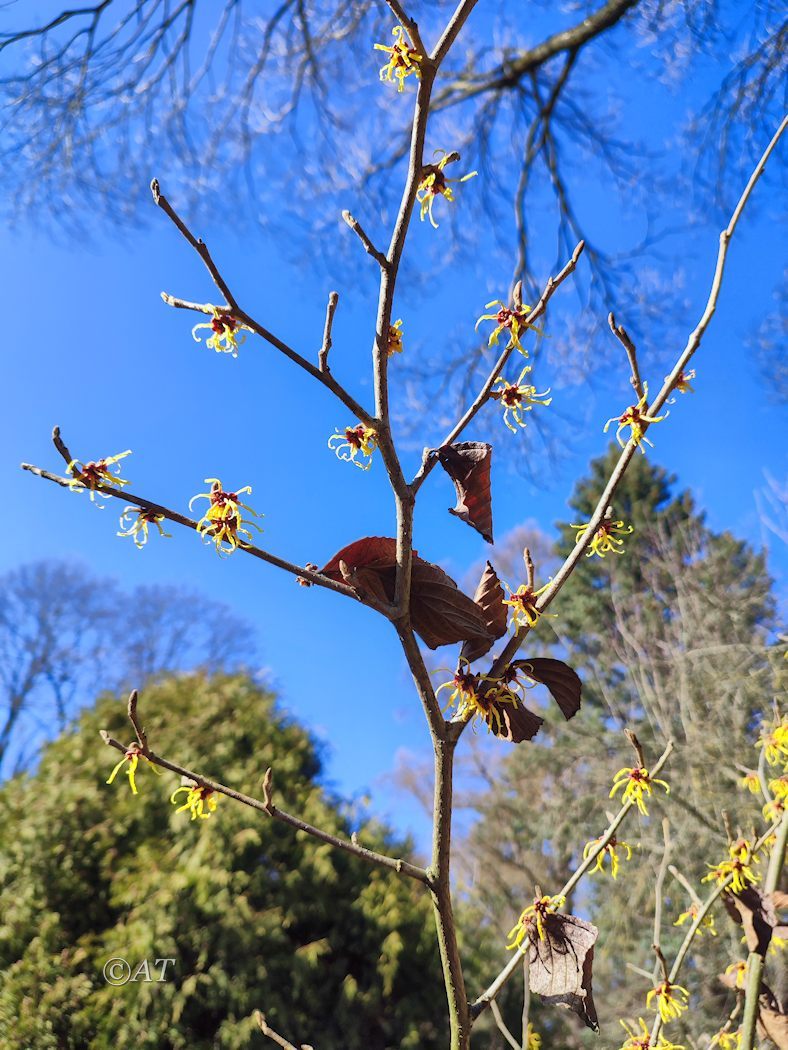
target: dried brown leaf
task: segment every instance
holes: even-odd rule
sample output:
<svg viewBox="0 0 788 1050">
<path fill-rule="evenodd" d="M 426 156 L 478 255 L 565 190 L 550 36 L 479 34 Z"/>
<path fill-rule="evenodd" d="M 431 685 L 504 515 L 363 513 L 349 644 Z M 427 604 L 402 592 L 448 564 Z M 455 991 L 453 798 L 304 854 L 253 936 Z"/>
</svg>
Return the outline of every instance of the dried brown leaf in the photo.
<svg viewBox="0 0 788 1050">
<path fill-rule="evenodd" d="M 482 638 L 478 643 L 466 642 L 463 647 L 461 657 L 471 663 L 478 659 L 489 651 L 493 641 L 502 637 L 507 631 L 507 609 L 503 603 L 505 595 L 497 573 L 492 564 L 488 561 L 482 574 L 474 596 L 474 601 L 482 611 L 487 629 L 491 639 L 487 645 Z"/>
<path fill-rule="evenodd" d="M 760 996 L 758 1018 L 759 1028 L 768 1039 L 769 1037 L 777 1050 L 788 1050 L 788 1015 L 773 1008 L 777 1004 L 768 1004 L 764 1002 L 764 996 Z"/>
<path fill-rule="evenodd" d="M 450 512 L 476 529 L 488 543 L 493 543 L 493 532 L 490 477 L 492 446 L 481 442 L 460 442 L 443 446 L 437 450 L 440 462 L 454 483 L 457 496 L 457 504 Z"/>
<path fill-rule="evenodd" d="M 540 996 L 543 1002 L 549 1005 L 562 1005 L 576 1013 L 592 1031 L 599 1031 L 592 991 L 592 971 L 594 947 L 599 931 L 594 925 L 572 915 L 549 913 L 544 918 L 544 939 L 539 939 L 534 929 L 529 952 L 529 974 L 531 990 Z"/>
<path fill-rule="evenodd" d="M 421 559 L 414 551 L 413 558 L 411 592 L 411 620 L 414 629 L 429 648 L 470 640 L 477 644 L 490 639 L 482 609 L 458 588 L 455 582 L 440 567 Z M 385 537 L 366 537 L 352 543 L 337 553 L 321 571 L 330 578 L 343 581 L 349 569 L 354 586 L 361 592 L 392 603 L 394 599 L 396 572 L 396 540 Z"/>
<path fill-rule="evenodd" d="M 516 744 L 525 741 L 531 740 L 538 732 L 544 721 L 541 717 L 535 714 L 525 707 L 518 699 L 516 704 L 495 702 L 491 705 L 496 708 L 501 717 L 502 729 L 496 732 L 493 722 L 493 732 L 499 738 Z"/>
<path fill-rule="evenodd" d="M 777 921 L 772 900 L 755 887 L 750 886 L 735 895 L 731 895 L 731 901 L 738 912 L 740 922 L 743 927 L 748 951 L 755 951 L 762 955 L 768 950 Z"/>
<path fill-rule="evenodd" d="M 582 683 L 576 672 L 564 662 L 553 658 L 531 658 L 514 661 L 512 665 L 522 671 L 533 680 L 546 686 L 557 703 L 565 719 L 569 720 L 579 711 L 581 704 Z"/>
</svg>

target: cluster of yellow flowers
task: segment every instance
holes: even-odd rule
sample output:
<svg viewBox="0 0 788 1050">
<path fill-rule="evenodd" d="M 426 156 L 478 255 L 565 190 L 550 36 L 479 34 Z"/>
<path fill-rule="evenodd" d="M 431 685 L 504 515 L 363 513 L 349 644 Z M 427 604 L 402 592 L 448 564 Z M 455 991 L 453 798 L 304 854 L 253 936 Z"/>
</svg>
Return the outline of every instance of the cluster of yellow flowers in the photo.
<svg viewBox="0 0 788 1050">
<path fill-rule="evenodd" d="M 654 785 L 662 786 L 668 794 L 670 790 L 668 784 L 663 780 L 652 778 L 645 767 L 624 767 L 615 774 L 613 786 L 609 794 L 611 798 L 623 787 L 622 802 L 632 801 L 642 815 L 648 815 L 644 799 L 645 795 L 652 795 Z"/>
<path fill-rule="evenodd" d="M 258 513 L 238 499 L 240 494 L 251 493 L 251 486 L 246 486 L 234 492 L 223 490 L 221 481 L 216 478 L 206 478 L 205 482 L 211 486 L 210 492 L 197 494 L 188 502 L 191 511 L 196 500 L 203 499 L 209 500 L 209 506 L 197 525 L 197 532 L 207 543 L 212 543 L 221 557 L 231 553 L 239 547 L 249 547 L 253 538 L 247 525 L 261 532 L 260 526 L 244 517 L 243 512 L 258 518 Z"/>
<path fill-rule="evenodd" d="M 192 334 L 195 341 L 200 342 L 202 337 L 196 334 L 200 329 L 208 329 L 213 333 L 206 341 L 206 346 L 220 353 L 228 353 L 237 358 L 239 345 L 245 341 L 247 331 L 253 330 L 239 322 L 231 313 L 212 307 L 213 318 L 210 322 L 199 323 L 193 327 Z"/>
<path fill-rule="evenodd" d="M 184 804 L 179 806 L 175 812 L 189 811 L 192 819 L 206 819 L 217 810 L 217 799 L 214 791 L 203 784 L 185 782 L 171 794 L 170 802 L 177 806 L 180 801 L 179 796 L 183 793 L 186 797 Z M 144 753 L 139 743 L 135 742 L 128 746 L 123 756 L 113 769 L 105 784 L 111 785 L 125 764 L 131 790 L 133 795 L 139 794 L 136 779 L 136 775 L 141 758 L 157 775 L 161 775 L 161 771 Z"/>
<path fill-rule="evenodd" d="M 620 1050 L 651 1050 L 650 1033 L 643 1018 L 638 1018 L 639 1031 L 624 1021 L 619 1021 L 627 1034 L 627 1038 Z M 684 1050 L 683 1046 L 666 1041 L 660 1034 L 659 1042 L 655 1044 L 654 1050 Z"/>
<path fill-rule="evenodd" d="M 624 520 L 605 520 L 595 531 L 586 551 L 586 557 L 597 555 L 603 559 L 607 553 L 624 554 L 623 536 L 630 535 L 635 530 L 631 524 L 625 525 Z M 576 530 L 575 543 L 585 541 L 591 523 L 584 524 L 573 524 L 569 527 Z"/>
<path fill-rule="evenodd" d="M 352 427 L 348 427 L 342 432 L 338 431 L 328 439 L 328 447 L 336 454 L 339 459 L 352 463 L 361 469 L 368 470 L 371 465 L 372 456 L 377 447 L 377 438 L 374 429 L 361 424 Z"/>
<path fill-rule="evenodd" d="M 202 498 L 209 499 L 209 507 L 197 525 L 197 534 L 213 544 L 220 555 L 229 554 L 239 547 L 249 546 L 252 539 L 249 527 L 262 531 L 260 527 L 243 515 L 260 516 L 252 508 L 239 500 L 239 494 L 252 493 L 249 485 L 234 492 L 224 491 L 220 479 L 208 478 L 205 483 L 212 485 L 210 491 L 193 496 L 189 504 L 190 511 L 195 501 Z M 119 454 L 85 463 L 75 459 L 68 464 L 67 470 L 70 475 L 69 488 L 73 491 L 87 490 L 93 500 L 96 492 L 108 488 L 121 488 L 130 483 L 119 476 L 118 461 L 131 454 L 130 449 Z M 171 538 L 162 525 L 167 516 L 155 505 L 127 505 L 120 516 L 118 536 L 132 538 L 137 549 L 142 549 L 148 541 L 150 526 L 154 525 L 162 537 Z"/>
<path fill-rule="evenodd" d="M 452 690 L 447 703 L 443 709 L 445 711 L 452 707 L 456 709 L 456 717 L 465 721 L 471 720 L 474 730 L 480 721 L 487 726 L 488 732 L 499 734 L 503 729 L 503 713 L 500 705 L 505 704 L 517 705 L 518 699 L 514 690 L 524 688 L 516 669 L 509 669 L 503 679 L 489 679 L 470 671 L 467 661 L 461 659 L 458 667 L 450 681 L 442 684 L 436 691 L 436 696 L 444 689 Z"/>
<path fill-rule="evenodd" d="M 507 936 L 508 941 L 507 948 L 511 950 L 517 948 L 525 953 L 534 936 L 534 929 L 539 940 L 545 940 L 545 923 L 548 915 L 556 912 L 565 902 L 565 896 L 544 896 L 535 897 L 532 904 L 526 907 L 521 913 L 516 923 Z"/>
</svg>

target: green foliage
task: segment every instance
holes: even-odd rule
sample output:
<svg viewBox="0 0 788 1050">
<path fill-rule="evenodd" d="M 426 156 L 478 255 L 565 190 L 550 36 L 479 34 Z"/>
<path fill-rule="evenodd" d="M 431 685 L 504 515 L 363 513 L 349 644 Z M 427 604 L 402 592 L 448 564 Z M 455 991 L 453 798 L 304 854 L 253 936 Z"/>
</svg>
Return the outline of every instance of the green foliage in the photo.
<svg viewBox="0 0 788 1050">
<path fill-rule="evenodd" d="M 99 727 L 125 742 L 131 736 L 123 702 L 106 698 L 81 718 L 75 730 L 46 747 L 38 773 L 9 781 L 0 792 L 0 1037 L 0 1050 L 124 1050 L 229 1050 L 268 1045 L 250 1017 L 256 1007 L 296 1043 L 311 1042 L 322 1050 L 426 1049 L 441 1046 L 445 1008 L 428 895 L 414 883 L 374 868 L 223 797 L 211 819 L 192 822 L 168 801 L 179 780 L 166 772 L 158 778 L 144 761 L 138 771 L 139 796 L 133 797 L 123 771 L 110 787 L 104 783 L 118 755 L 100 743 Z M 349 814 L 319 786 L 321 761 L 309 734 L 279 713 L 272 697 L 243 677 L 171 679 L 145 692 L 140 705 L 154 750 L 256 796 L 266 767 L 275 769 L 274 791 L 280 804 L 327 830 L 349 835 Z M 105 962 L 119 956 L 134 965 L 145 959 L 175 958 L 166 981 L 110 986 L 101 977 Z M 410 848 L 370 822 L 357 829 L 364 844 L 399 856 Z"/>
<path fill-rule="evenodd" d="M 726 854 L 724 815 L 746 834 L 765 829 L 759 801 L 741 789 L 739 764 L 755 769 L 759 757 L 754 745 L 760 715 L 769 717 L 782 670 L 770 580 L 763 557 L 730 534 L 710 531 L 688 492 L 676 494 L 674 478 L 637 455 L 616 497 L 613 517 L 634 523 L 635 532 L 625 540 L 626 554 L 584 559 L 554 605 L 556 641 L 551 650 L 576 667 L 584 681 L 582 712 L 567 725 L 546 706 L 547 724 L 535 743 L 510 750 L 485 772 L 489 786 L 476 797 L 477 822 L 464 849 L 468 909 L 462 922 L 486 931 L 497 946 L 497 967 L 503 963 L 502 938 L 539 883 L 545 893 L 556 893 L 579 862 L 585 842 L 601 834 L 618 804 L 607 799 L 614 772 L 636 760 L 621 731 L 626 726 L 636 731 L 652 764 L 671 737 L 676 749 L 662 776 L 672 785 L 669 797 L 657 790 L 646 819 L 632 814 L 619 836 L 635 848 L 632 862 L 623 862 L 617 882 L 598 874 L 586 877 L 569 906 L 601 928 L 594 968 L 595 994 L 605 1046 L 618 1047 L 624 1039 L 617 1018 L 644 1016 L 649 979 L 627 968 L 627 963 L 652 972 L 656 873 L 663 855 L 663 817 L 668 817 L 672 862 L 703 896 L 709 889 L 699 879 Z M 718 938 L 704 937 L 682 982 L 692 989 L 691 1011 L 668 1033 L 679 1043 L 714 1035 L 734 1001 L 716 978 L 730 962 L 742 957 L 741 934 L 720 904 L 715 910 Z M 615 450 L 592 464 L 589 477 L 578 484 L 572 503 L 572 522 L 586 522 L 619 453 Z M 691 903 L 685 890 L 668 873 L 663 896 L 662 946 L 669 959 L 686 931 L 672 925 Z M 550 1046 L 585 1046 L 589 1038 L 559 1011 L 535 1008 L 532 1014 Z M 523 990 L 512 988 L 503 1004 L 515 1032 Z M 573 545 L 575 533 L 562 526 L 561 555 Z M 480 1046 L 503 1046 L 495 1031 Z M 477 980 L 490 980 L 487 958 Z M 550 633 L 539 627 L 542 645 Z"/>
</svg>

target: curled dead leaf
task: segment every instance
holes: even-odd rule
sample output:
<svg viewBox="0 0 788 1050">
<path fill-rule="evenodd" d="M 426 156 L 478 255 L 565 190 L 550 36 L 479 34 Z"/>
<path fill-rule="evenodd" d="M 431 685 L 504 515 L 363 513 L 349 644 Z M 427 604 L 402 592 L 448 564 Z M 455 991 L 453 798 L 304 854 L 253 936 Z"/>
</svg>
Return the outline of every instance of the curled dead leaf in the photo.
<svg viewBox="0 0 788 1050">
<path fill-rule="evenodd" d="M 492 446 L 486 443 L 465 441 L 443 446 L 436 451 L 441 464 L 454 483 L 457 496 L 457 504 L 450 512 L 476 529 L 488 543 L 493 543 L 493 531 L 490 478 Z"/>
<path fill-rule="evenodd" d="M 569 720 L 579 711 L 581 704 L 582 683 L 576 672 L 564 662 L 553 658 L 531 658 L 514 661 L 511 666 L 521 670 L 527 677 L 546 686 L 555 700 L 565 718 Z"/>
<path fill-rule="evenodd" d="M 549 1005 L 562 1005 L 577 1014 L 590 1029 L 598 1032 L 598 1021 L 592 991 L 592 973 L 594 946 L 598 936 L 598 929 L 592 924 L 572 915 L 549 913 L 544 918 L 544 939 L 539 938 L 535 928 L 532 932 L 528 952 L 530 989 Z"/>
<path fill-rule="evenodd" d="M 466 642 L 462 647 L 461 658 L 471 663 L 487 653 L 494 640 L 501 638 L 507 632 L 507 608 L 503 603 L 505 596 L 500 580 L 492 564 L 488 561 L 483 571 L 473 599 L 482 611 L 490 638 L 489 645 L 482 639 L 477 642 Z"/>
</svg>

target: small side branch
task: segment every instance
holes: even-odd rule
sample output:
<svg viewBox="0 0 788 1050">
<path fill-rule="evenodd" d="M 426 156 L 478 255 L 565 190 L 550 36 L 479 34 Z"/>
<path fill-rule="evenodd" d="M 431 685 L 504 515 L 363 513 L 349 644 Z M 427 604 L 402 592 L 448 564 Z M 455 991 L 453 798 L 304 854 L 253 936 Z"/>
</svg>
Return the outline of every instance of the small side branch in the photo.
<svg viewBox="0 0 788 1050">
<path fill-rule="evenodd" d="M 207 246 L 202 240 L 194 236 L 175 211 L 168 200 L 161 192 L 158 180 L 154 178 L 150 186 L 155 204 L 164 211 L 179 231 L 198 254 L 207 268 L 212 279 L 224 297 L 228 308 L 234 311 L 238 310 L 238 305 L 229 288 L 219 272 Z"/>
<path fill-rule="evenodd" d="M 299 1048 L 278 1033 L 268 1025 L 265 1015 L 259 1009 L 254 1015 L 262 1033 L 265 1036 L 273 1042 L 283 1050 L 299 1050 Z M 313 1050 L 313 1048 L 305 1044 L 301 1044 L 300 1050 Z"/>
<path fill-rule="evenodd" d="M 329 293 L 322 344 L 318 357 L 318 365 L 321 373 L 329 373 L 328 356 L 332 346 L 332 328 L 334 316 L 338 303 L 339 297 L 337 292 L 333 291 Z"/>
<path fill-rule="evenodd" d="M 454 443 L 488 400 L 496 379 L 498 378 L 515 348 L 510 346 L 502 352 L 474 401 L 461 418 L 443 439 L 440 446 Z M 557 289 L 575 269 L 585 246 L 581 240 L 576 247 L 570 259 L 556 277 L 550 277 L 535 307 L 528 315 L 529 324 L 543 315 L 550 299 Z M 428 455 L 426 449 L 421 466 L 410 485 L 411 489 L 415 494 L 435 466 L 438 458 Z"/>
<path fill-rule="evenodd" d="M 355 588 L 326 577 L 316 570 L 291 563 L 252 544 L 239 545 L 239 550 L 287 572 L 296 577 L 352 598 L 389 617 L 391 610 L 369 595 L 362 596 Z M 122 489 L 99 483 L 94 486 L 96 490 L 106 496 L 118 499 L 194 531 L 198 531 L 198 522 L 167 507 Z M 74 477 L 65 477 L 52 473 L 32 464 L 22 463 L 20 468 L 65 488 L 70 488 Z M 59 428 L 55 427 L 53 433 L 53 441 L 66 462 L 71 462 L 71 454 L 61 438 Z"/>
<path fill-rule="evenodd" d="M 630 380 L 639 401 L 644 395 L 643 385 L 640 376 L 635 345 L 622 325 L 617 325 L 613 312 L 608 314 L 608 324 L 613 334 L 623 346 L 629 361 L 631 372 Z"/>
<path fill-rule="evenodd" d="M 342 218 L 348 226 L 359 238 L 366 252 L 377 261 L 381 268 L 386 269 L 388 265 L 386 257 L 383 253 L 376 248 L 358 221 L 349 210 L 342 210 Z"/>
<path fill-rule="evenodd" d="M 200 256 L 216 285 L 226 300 L 226 304 L 218 309 L 223 312 L 230 312 L 234 318 L 278 350 L 286 357 L 324 385 L 363 423 L 370 425 L 372 417 L 327 370 L 323 370 L 313 364 L 241 308 L 215 264 L 205 243 L 192 233 L 160 190 L 158 182 L 155 178 L 151 186 L 155 203 L 164 211 L 179 231 Z M 211 313 L 214 308 L 212 304 L 199 304 L 172 296 L 168 293 L 162 293 L 163 301 L 173 307 L 195 310 L 202 313 Z"/>
<path fill-rule="evenodd" d="M 371 864 L 384 867 L 428 885 L 429 880 L 426 870 L 403 860 L 386 856 L 362 846 L 356 841 L 342 838 L 324 831 L 278 808 L 271 800 L 271 769 L 266 772 L 265 794 L 263 801 L 247 795 L 211 779 L 195 771 L 171 761 L 155 753 L 140 738 L 139 742 L 143 756 L 152 764 L 175 773 L 212 792 L 221 794 L 343 851 L 365 860 Z M 103 730 L 99 732 L 105 744 L 125 754 L 128 748 Z M 139 732 L 135 723 L 135 731 Z"/>
</svg>

